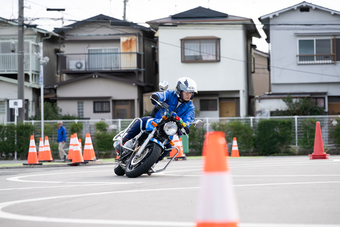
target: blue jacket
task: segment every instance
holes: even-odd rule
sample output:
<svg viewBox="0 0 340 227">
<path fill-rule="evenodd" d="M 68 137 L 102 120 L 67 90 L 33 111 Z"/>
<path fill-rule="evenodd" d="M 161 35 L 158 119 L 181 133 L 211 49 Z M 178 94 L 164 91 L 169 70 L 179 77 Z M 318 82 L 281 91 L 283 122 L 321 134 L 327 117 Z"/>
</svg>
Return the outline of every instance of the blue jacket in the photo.
<svg viewBox="0 0 340 227">
<path fill-rule="evenodd" d="M 67 140 L 67 132 L 65 127 L 63 126 L 62 126 L 58 129 L 57 140 L 58 144 L 60 142 L 65 141 L 66 144 Z"/>
<path fill-rule="evenodd" d="M 175 109 L 177 110 L 175 111 L 180 118 L 186 123 L 188 127 L 191 125 L 194 120 L 195 116 L 195 107 L 192 101 L 181 103 L 180 106 L 176 109 L 178 101 L 178 98 L 176 94 L 176 91 L 171 91 L 167 90 L 163 92 L 159 92 L 153 93 L 158 95 L 160 103 L 164 101 L 169 105 L 169 109 L 170 113 L 175 110 Z M 161 110 L 159 110 L 154 117 L 159 119 L 162 117 L 161 112 Z"/>
</svg>

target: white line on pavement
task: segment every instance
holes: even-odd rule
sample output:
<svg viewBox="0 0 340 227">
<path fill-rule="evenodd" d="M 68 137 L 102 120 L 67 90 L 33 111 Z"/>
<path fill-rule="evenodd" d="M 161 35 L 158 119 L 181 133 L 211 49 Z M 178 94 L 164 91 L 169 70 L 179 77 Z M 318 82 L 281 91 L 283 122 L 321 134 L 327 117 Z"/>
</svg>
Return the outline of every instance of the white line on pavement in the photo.
<svg viewBox="0 0 340 227">
<path fill-rule="evenodd" d="M 179 190 L 187 190 L 198 189 L 198 187 L 188 187 L 186 188 L 173 188 L 151 189 L 133 190 L 108 192 L 92 193 L 73 195 L 58 196 L 41 198 L 21 200 L 14 201 L 8 202 L 0 203 L 0 218 L 15 220 L 26 221 L 58 223 L 88 224 L 105 225 L 116 225 L 120 226 L 124 225 L 141 226 L 157 226 L 184 227 L 188 226 L 192 227 L 196 224 L 192 222 L 176 222 L 154 221 L 142 221 L 120 220 L 94 219 L 81 219 L 59 218 L 48 217 L 34 216 L 22 215 L 10 213 L 3 211 L 3 209 L 9 206 L 16 205 L 23 203 L 31 203 L 39 201 L 51 200 L 55 199 L 70 198 L 91 196 L 112 194 L 125 193 L 152 192 L 158 191 Z M 249 223 L 240 224 L 240 227 L 308 227 L 340 227 L 340 225 L 333 225 L 321 224 L 317 225 L 311 224 L 269 224 Z"/>
</svg>

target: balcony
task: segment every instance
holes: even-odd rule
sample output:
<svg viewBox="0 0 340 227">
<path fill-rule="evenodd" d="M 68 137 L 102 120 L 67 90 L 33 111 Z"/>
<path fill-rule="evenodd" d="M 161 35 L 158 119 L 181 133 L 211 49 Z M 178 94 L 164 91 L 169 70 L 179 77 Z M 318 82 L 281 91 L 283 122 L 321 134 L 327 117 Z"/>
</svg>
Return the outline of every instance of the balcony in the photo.
<svg viewBox="0 0 340 227">
<path fill-rule="evenodd" d="M 5 77 L 9 80 L 15 80 L 17 79 L 18 67 L 18 57 L 17 53 L 0 53 L 0 76 Z M 29 83 L 33 86 L 37 86 L 39 83 L 39 78 L 40 66 L 39 61 L 36 57 L 36 56 L 32 54 L 27 53 L 25 54 L 24 55 L 24 75 L 25 73 L 24 81 Z"/>
<path fill-rule="evenodd" d="M 130 52 L 128 53 L 117 52 L 113 53 L 99 53 L 77 54 L 60 54 L 61 62 L 61 73 L 75 73 L 101 71 L 130 71 L 143 70 L 141 64 L 141 53 Z"/>
<path fill-rule="evenodd" d="M 297 64 L 300 65 L 311 65 L 328 64 L 336 64 L 336 55 L 334 54 L 316 54 L 314 55 L 297 55 Z"/>
<path fill-rule="evenodd" d="M 4 74 L 17 73 L 18 71 L 18 57 L 17 53 L 0 53 L 0 74 Z M 40 69 L 39 60 L 32 54 L 24 54 L 24 69 L 25 73 L 31 74 L 32 73 L 37 73 L 39 74 Z"/>
</svg>

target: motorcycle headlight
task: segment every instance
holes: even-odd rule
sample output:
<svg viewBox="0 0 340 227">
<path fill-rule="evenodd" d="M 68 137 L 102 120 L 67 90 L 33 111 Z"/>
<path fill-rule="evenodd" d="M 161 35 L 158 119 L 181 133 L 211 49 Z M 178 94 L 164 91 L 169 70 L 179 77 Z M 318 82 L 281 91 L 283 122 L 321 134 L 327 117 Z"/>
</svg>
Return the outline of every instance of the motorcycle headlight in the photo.
<svg viewBox="0 0 340 227">
<path fill-rule="evenodd" d="M 166 134 L 170 136 L 176 134 L 176 133 L 178 129 L 177 125 L 175 125 L 177 124 L 173 122 L 169 122 L 165 124 L 163 128 Z"/>
</svg>

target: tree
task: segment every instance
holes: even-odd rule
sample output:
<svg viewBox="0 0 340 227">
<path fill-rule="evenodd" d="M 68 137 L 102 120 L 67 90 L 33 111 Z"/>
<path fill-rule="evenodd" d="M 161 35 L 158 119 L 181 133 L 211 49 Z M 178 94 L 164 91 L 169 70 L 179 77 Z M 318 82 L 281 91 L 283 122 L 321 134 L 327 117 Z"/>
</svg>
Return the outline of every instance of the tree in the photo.
<svg viewBox="0 0 340 227">
<path fill-rule="evenodd" d="M 287 97 L 282 99 L 286 104 L 287 105 L 287 109 L 286 111 L 282 111 L 281 114 L 276 114 L 279 115 L 293 116 L 296 115 L 321 115 L 324 113 L 324 109 L 321 107 L 317 106 L 316 102 L 310 98 L 307 98 L 297 99 L 294 101 L 292 97 L 288 94 Z"/>
<path fill-rule="evenodd" d="M 44 102 L 44 120 L 67 120 L 80 119 L 76 116 L 70 115 L 61 115 L 62 109 L 58 107 L 57 103 L 54 103 Z M 39 110 L 39 112 L 36 116 L 31 118 L 31 120 L 41 120 L 41 113 Z"/>
</svg>

